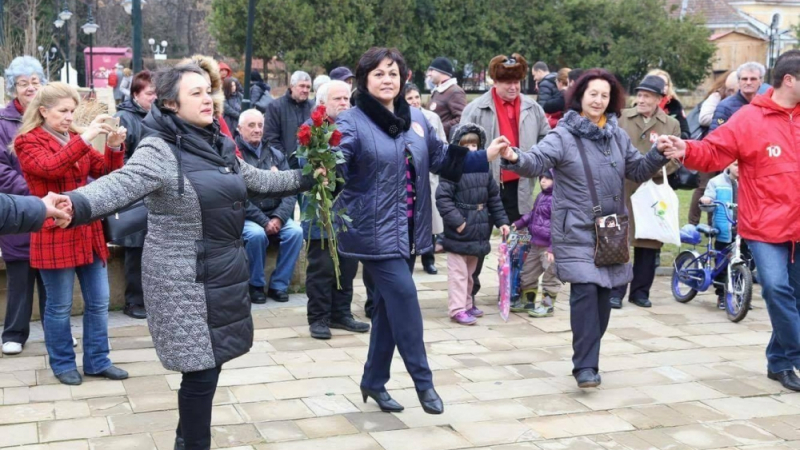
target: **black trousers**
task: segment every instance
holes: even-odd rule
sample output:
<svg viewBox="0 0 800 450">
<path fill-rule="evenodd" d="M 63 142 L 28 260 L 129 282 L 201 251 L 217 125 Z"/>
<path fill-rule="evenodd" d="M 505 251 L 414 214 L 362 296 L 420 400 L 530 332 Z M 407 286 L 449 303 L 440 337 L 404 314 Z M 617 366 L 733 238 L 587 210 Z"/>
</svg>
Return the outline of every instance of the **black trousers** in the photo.
<svg viewBox="0 0 800 450">
<path fill-rule="evenodd" d="M 501 199 L 504 209 L 511 224 L 512 223 L 520 219 L 521 215 L 519 211 L 518 200 L 518 188 L 520 180 L 514 180 L 516 181 L 503 182 L 500 189 Z"/>
<path fill-rule="evenodd" d="M 610 303 L 611 289 L 601 287 L 595 284 L 570 284 L 570 319 L 573 336 L 573 374 L 583 369 L 590 368 L 599 371 L 599 357 L 601 340 L 608 327 L 611 309 Z"/>
<path fill-rule="evenodd" d="M 353 281 L 358 268 L 358 261 L 354 259 L 344 258 L 339 254 L 340 280 L 341 289 L 337 289 L 334 265 L 330 253 L 330 248 L 327 241 L 323 250 L 321 240 L 310 240 L 308 244 L 306 283 L 306 292 L 308 297 L 307 310 L 308 323 L 311 324 L 323 319 L 329 319 L 335 321 L 348 317 L 352 317 L 351 306 L 353 295 Z"/>
<path fill-rule="evenodd" d="M 142 247 L 126 247 L 124 254 L 124 266 L 126 283 L 125 294 L 125 299 L 126 305 L 135 306 L 144 306 L 142 282 L 142 272 L 141 268 L 143 249 Z"/>
<path fill-rule="evenodd" d="M 374 296 L 374 309 L 372 317 L 372 329 L 367 360 L 361 382 L 361 386 L 374 391 L 385 391 L 385 384 L 389 381 L 392 358 L 396 347 L 401 356 L 417 390 L 425 390 L 433 387 L 432 373 L 429 367 L 423 337 L 422 316 L 417 295 L 417 291 L 412 276 L 414 258 L 403 260 L 397 259 L 374 261 L 362 260 L 364 271 L 368 273 Z"/>
<path fill-rule="evenodd" d="M 39 307 L 40 317 L 44 317 L 46 301 L 46 292 L 39 271 L 30 267 L 29 260 L 6 262 L 7 290 L 7 299 L 6 314 L 4 322 L 4 329 L 2 335 L 2 342 L 15 342 L 21 344 L 25 344 L 29 336 L 30 330 L 30 321 L 32 312 L 34 296 L 34 286 L 38 286 Z"/>
<path fill-rule="evenodd" d="M 176 435 L 184 440 L 186 450 L 209 450 L 211 445 L 211 430 L 212 404 L 219 378 L 221 366 L 196 372 L 184 372 L 180 388 L 178 392 L 179 420 Z"/>
<path fill-rule="evenodd" d="M 654 281 L 658 258 L 660 250 L 638 247 L 634 247 L 633 278 L 630 284 L 629 300 L 641 300 L 650 298 L 650 291 Z M 612 291 L 612 297 L 624 298 L 628 285 L 623 285 L 614 288 Z"/>
<path fill-rule="evenodd" d="M 362 279 L 366 289 L 367 297 L 364 308 L 365 314 L 368 318 L 372 318 L 374 310 L 374 283 L 370 274 L 364 268 L 362 275 Z M 413 272 L 416 261 L 416 255 L 412 255 L 411 257 L 407 262 L 410 271 Z M 362 269 L 363 267 L 363 260 L 362 262 Z"/>
</svg>

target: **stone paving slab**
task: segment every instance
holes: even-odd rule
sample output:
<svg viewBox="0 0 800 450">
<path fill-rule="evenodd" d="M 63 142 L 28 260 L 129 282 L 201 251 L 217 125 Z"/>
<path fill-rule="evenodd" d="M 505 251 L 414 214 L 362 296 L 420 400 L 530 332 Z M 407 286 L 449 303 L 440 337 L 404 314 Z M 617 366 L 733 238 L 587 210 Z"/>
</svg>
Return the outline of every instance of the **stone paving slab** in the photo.
<svg viewBox="0 0 800 450">
<path fill-rule="evenodd" d="M 686 305 L 671 299 L 667 277 L 655 280 L 651 309 L 640 309 L 626 302 L 622 310 L 615 310 L 601 348 L 602 386 L 593 390 L 578 390 L 571 375 L 571 337 L 566 285 L 553 318 L 535 319 L 516 313 L 505 323 L 496 310 L 497 280 L 491 269 L 484 272 L 477 304 L 487 313 L 474 327 L 461 327 L 447 318 L 446 270 L 441 257 L 438 276 L 426 275 L 418 268 L 414 275 L 419 289 L 428 356 L 438 391 L 446 403 L 445 413 L 436 417 L 421 410 L 412 383 L 397 352 L 394 356 L 389 392 L 407 408 L 400 414 L 381 413 L 373 401 L 363 402 L 358 388 L 370 337 L 335 330 L 330 341 L 310 339 L 305 314 L 305 296 L 294 293 L 287 304 L 254 305 L 255 340 L 252 352 L 225 365 L 214 401 L 212 448 L 240 450 L 438 450 L 461 449 L 524 450 L 683 450 L 700 449 L 777 450 L 800 449 L 800 393 L 792 393 L 766 378 L 764 348 L 772 332 L 765 308 L 756 288 L 755 307 L 744 321 L 734 324 L 715 308 L 715 296 L 703 293 Z M 109 315 L 111 358 L 132 376 L 124 381 L 91 380 L 76 388 L 59 385 L 48 366 L 39 322 L 33 323 L 32 337 L 21 356 L 0 356 L 0 448 L 35 450 L 172 450 L 177 419 L 177 396 L 181 375 L 165 370 L 157 360 L 146 324 L 115 312 Z M 364 287 L 359 276 L 355 282 L 354 314 L 363 317 Z M 81 319 L 72 318 L 73 334 L 81 341 Z M 485 267 L 497 264 L 491 256 Z"/>
</svg>

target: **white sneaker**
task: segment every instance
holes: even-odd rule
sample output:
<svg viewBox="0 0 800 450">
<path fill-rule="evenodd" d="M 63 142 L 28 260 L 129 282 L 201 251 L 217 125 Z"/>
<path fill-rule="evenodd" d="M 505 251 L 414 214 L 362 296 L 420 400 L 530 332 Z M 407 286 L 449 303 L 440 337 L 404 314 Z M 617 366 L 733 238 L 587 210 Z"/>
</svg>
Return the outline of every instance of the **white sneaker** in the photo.
<svg viewBox="0 0 800 450">
<path fill-rule="evenodd" d="M 74 338 L 76 337 L 72 337 L 72 345 L 73 347 L 77 347 L 78 344 L 76 339 Z"/>
<path fill-rule="evenodd" d="M 22 344 L 14 342 L 7 342 L 2 345 L 2 354 L 13 355 L 20 354 L 22 351 Z"/>
</svg>

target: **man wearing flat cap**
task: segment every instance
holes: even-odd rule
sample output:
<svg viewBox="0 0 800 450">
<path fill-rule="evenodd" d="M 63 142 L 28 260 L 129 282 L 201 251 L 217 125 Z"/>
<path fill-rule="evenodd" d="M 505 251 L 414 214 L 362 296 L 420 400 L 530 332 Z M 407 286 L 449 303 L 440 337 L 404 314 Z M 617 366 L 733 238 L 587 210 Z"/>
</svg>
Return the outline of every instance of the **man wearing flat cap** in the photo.
<svg viewBox="0 0 800 450">
<path fill-rule="evenodd" d="M 475 123 L 487 131 L 487 143 L 503 134 L 510 141 L 512 146 L 527 152 L 551 130 L 541 106 L 530 98 L 522 94 L 521 81 L 527 77 L 528 65 L 524 57 L 514 52 L 510 57 L 501 54 L 491 59 L 489 66 L 489 75 L 494 81 L 493 87 L 487 92 L 467 105 L 462 114 L 461 123 Z M 533 178 L 524 178 L 511 171 L 501 170 L 499 159 L 489 163 L 494 178 L 500 185 L 502 202 L 509 221 L 513 222 L 519 220 L 521 216 L 531 211 L 534 205 L 533 193 L 537 180 Z M 477 276 L 483 263 L 481 259 L 474 280 L 473 296 L 480 286 Z"/>
<path fill-rule="evenodd" d="M 660 135 L 671 135 L 680 137 L 681 133 L 679 122 L 674 118 L 667 115 L 659 106 L 667 88 L 664 80 L 658 76 L 646 76 L 636 88 L 636 102 L 634 107 L 622 110 L 619 124 L 628 134 L 633 145 L 643 154 L 648 153 Z M 635 218 L 631 213 L 629 225 L 630 236 L 634 249 L 633 268 L 634 276 L 630 285 L 629 302 L 641 307 L 651 307 L 649 296 L 655 275 L 657 262 L 662 243 L 652 240 L 635 239 Z M 621 308 L 627 285 L 613 288 L 610 301 L 613 308 Z M 628 211 L 632 211 L 631 196 L 641 184 L 626 179 L 625 186 L 626 203 Z M 673 172 L 679 167 L 673 160 L 667 166 L 667 173 Z M 664 182 L 660 171 L 652 178 L 658 185 Z"/>
<path fill-rule="evenodd" d="M 441 120 L 446 134 L 449 138 L 451 129 L 454 125 L 458 124 L 461 118 L 462 112 L 467 104 L 465 91 L 458 86 L 454 68 L 449 59 L 443 57 L 439 57 L 434 59 L 427 70 L 426 75 L 436 87 L 433 89 L 429 103 L 428 108 L 439 116 Z"/>
</svg>

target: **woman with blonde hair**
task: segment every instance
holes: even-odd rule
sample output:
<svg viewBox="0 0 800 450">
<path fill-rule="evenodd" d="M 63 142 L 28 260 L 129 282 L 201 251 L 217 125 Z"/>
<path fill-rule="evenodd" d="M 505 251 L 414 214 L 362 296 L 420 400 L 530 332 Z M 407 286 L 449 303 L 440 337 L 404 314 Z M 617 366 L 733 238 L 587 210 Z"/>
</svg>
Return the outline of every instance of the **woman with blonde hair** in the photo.
<svg viewBox="0 0 800 450">
<path fill-rule="evenodd" d="M 107 326 L 109 298 L 109 288 L 105 264 L 108 258 L 108 251 L 100 222 L 96 221 L 69 229 L 62 229 L 46 223 L 42 230 L 31 235 L 30 255 L 31 267 L 39 269 L 48 299 L 43 320 L 46 347 L 50 366 L 55 376 L 64 384 L 79 385 L 83 381 L 77 370 L 70 328 L 70 313 L 72 309 L 74 278 L 78 276 L 85 306 L 83 318 L 83 370 L 85 375 L 119 380 L 127 378 L 128 373 L 112 365 L 108 355 L 109 351 Z M 123 166 L 125 127 L 116 128 L 105 122 L 111 116 L 99 114 L 85 130 L 77 131 L 73 121 L 74 113 L 81 100 L 75 88 L 63 83 L 52 83 L 42 87 L 26 109 L 20 129 L 14 143 L 14 149 L 32 195 L 43 197 L 50 192 L 65 192 L 86 185 L 88 177 L 99 178 Z M 104 155 L 92 148 L 90 142 L 100 135 L 108 137 Z"/>
<path fill-rule="evenodd" d="M 668 115 L 679 121 L 681 132 L 681 139 L 687 139 L 690 135 L 690 131 L 685 112 L 683 107 L 675 92 L 671 77 L 668 72 L 660 69 L 652 69 L 646 76 L 657 76 L 663 79 L 666 83 L 666 91 L 659 106 Z"/>
</svg>

